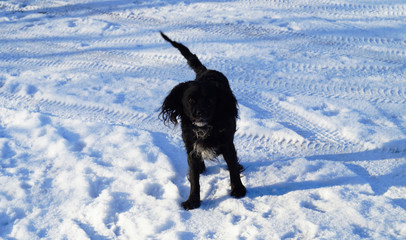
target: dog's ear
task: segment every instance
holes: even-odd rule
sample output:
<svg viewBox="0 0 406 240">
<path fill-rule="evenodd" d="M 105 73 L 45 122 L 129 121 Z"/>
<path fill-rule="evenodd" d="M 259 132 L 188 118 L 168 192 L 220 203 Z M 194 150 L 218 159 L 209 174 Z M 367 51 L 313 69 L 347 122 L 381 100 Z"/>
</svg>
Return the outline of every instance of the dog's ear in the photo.
<svg viewBox="0 0 406 240">
<path fill-rule="evenodd" d="M 178 117 L 179 117 L 183 114 L 183 110 L 182 99 L 184 93 L 190 84 L 190 82 L 185 82 L 179 84 L 173 88 L 169 94 L 165 99 L 161 107 L 161 111 L 159 115 L 162 120 L 164 121 L 165 125 L 169 125 L 170 122 L 174 124 L 176 126 L 178 122 Z"/>
</svg>

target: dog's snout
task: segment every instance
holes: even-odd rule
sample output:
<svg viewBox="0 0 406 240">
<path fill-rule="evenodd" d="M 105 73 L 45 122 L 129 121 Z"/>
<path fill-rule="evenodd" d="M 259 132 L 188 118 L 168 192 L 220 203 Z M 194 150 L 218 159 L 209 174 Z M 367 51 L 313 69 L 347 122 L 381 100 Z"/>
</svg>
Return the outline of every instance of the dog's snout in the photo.
<svg viewBox="0 0 406 240">
<path fill-rule="evenodd" d="M 197 110 L 196 111 L 196 117 L 198 117 L 203 118 L 207 116 L 207 111 L 206 111 L 203 109 L 199 109 Z"/>
</svg>

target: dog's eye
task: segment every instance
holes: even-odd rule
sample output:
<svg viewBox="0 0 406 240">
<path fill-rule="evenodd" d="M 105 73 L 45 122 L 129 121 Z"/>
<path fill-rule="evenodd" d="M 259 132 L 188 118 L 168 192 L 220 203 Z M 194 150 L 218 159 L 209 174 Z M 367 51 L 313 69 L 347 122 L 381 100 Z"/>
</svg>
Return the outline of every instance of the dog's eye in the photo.
<svg viewBox="0 0 406 240">
<path fill-rule="evenodd" d="M 188 101 L 190 104 L 195 104 L 196 102 L 196 100 L 192 98 L 189 98 Z"/>
</svg>

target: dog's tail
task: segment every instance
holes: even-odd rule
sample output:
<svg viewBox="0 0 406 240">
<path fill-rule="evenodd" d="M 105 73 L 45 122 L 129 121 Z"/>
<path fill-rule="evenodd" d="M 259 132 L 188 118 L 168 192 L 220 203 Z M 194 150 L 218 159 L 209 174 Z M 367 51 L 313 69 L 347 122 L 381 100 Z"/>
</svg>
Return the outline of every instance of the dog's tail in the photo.
<svg viewBox="0 0 406 240">
<path fill-rule="evenodd" d="M 200 61 L 195 54 L 191 53 L 189 49 L 182 44 L 172 40 L 168 37 L 162 32 L 160 32 L 162 37 L 167 41 L 173 46 L 178 49 L 181 53 L 187 60 L 188 61 L 188 65 L 195 71 L 196 75 L 198 75 L 202 73 L 208 69 L 200 62 Z"/>
</svg>

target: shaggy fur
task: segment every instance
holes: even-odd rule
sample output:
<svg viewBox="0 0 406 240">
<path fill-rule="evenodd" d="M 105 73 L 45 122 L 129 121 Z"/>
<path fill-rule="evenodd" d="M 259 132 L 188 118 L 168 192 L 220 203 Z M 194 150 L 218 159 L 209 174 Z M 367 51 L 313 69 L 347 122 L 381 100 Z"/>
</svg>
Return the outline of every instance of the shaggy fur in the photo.
<svg viewBox="0 0 406 240">
<path fill-rule="evenodd" d="M 187 59 L 189 66 L 196 72 L 196 80 L 181 83 L 174 87 L 164 101 L 161 108 L 160 116 L 166 125 L 173 124 L 176 126 L 180 119 L 183 139 L 187 153 L 187 159 L 189 167 L 189 179 L 191 187 L 188 200 L 181 204 L 187 210 L 197 208 L 201 205 L 200 196 L 199 174 L 205 171 L 205 165 L 203 160 L 210 160 L 221 154 L 222 154 L 227 164 L 230 175 L 231 187 L 231 196 L 238 198 L 245 196 L 246 190 L 241 181 L 240 174 L 243 168 L 239 163 L 233 141 L 236 128 L 236 119 L 238 116 L 237 101 L 231 90 L 227 78 L 220 72 L 213 70 L 208 70 L 199 60 L 196 55 L 192 54 L 183 44 L 173 41 L 161 32 L 162 37 L 180 51 L 183 56 Z"/>
</svg>

